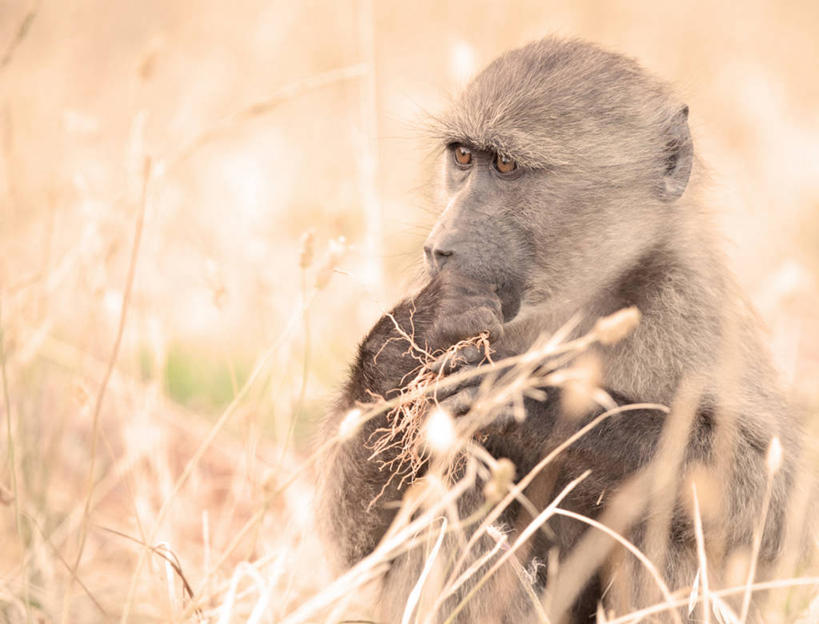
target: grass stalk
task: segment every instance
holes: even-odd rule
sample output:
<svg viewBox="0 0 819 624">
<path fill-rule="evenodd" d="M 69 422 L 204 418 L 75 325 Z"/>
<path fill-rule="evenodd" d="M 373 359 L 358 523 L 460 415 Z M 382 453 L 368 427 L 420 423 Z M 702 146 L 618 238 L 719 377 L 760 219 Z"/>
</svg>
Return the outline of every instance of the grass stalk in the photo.
<svg viewBox="0 0 819 624">
<path fill-rule="evenodd" d="M 7 455 L 14 509 L 15 527 L 22 553 L 27 553 L 26 539 L 23 534 L 21 509 L 16 466 L 15 443 L 13 433 L 11 403 L 7 377 L 5 342 L 5 336 L 2 311 L 2 297 L 0 297 L 0 373 L 2 373 L 3 401 L 6 418 Z M 23 589 L 26 614 L 26 623 L 31 622 L 31 614 L 29 590 L 29 572 L 27 562 L 23 567 Z"/>
</svg>

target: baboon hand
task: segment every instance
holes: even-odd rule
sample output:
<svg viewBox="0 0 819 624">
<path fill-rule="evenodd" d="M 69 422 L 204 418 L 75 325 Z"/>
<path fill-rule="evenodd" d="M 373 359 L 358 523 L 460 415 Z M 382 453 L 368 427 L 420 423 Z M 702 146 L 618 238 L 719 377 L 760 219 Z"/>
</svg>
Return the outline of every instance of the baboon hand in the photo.
<svg viewBox="0 0 819 624">
<path fill-rule="evenodd" d="M 438 289 L 438 301 L 436 318 L 428 335 L 429 346 L 432 350 L 447 349 L 461 341 L 477 336 L 484 332 L 488 334 L 490 341 L 499 339 L 503 333 L 503 324 L 502 307 L 494 285 L 483 283 L 451 271 L 441 271 L 429 286 Z M 477 352 L 465 350 L 464 356 L 477 357 Z"/>
<path fill-rule="evenodd" d="M 483 333 L 491 342 L 499 339 L 503 333 L 501 303 L 494 286 L 476 281 L 454 272 L 442 272 L 434 278 L 430 286 L 437 289 L 438 304 L 436 317 L 432 327 L 430 345 L 433 350 L 446 350 L 426 367 L 441 380 L 440 385 L 436 384 L 435 399 L 454 415 L 459 416 L 468 412 L 484 375 L 470 375 L 469 373 L 489 360 L 490 348 L 486 340 L 479 342 L 464 342 Z M 458 382 L 445 379 L 456 372 L 467 375 Z"/>
<path fill-rule="evenodd" d="M 457 348 L 451 348 L 427 365 L 427 370 L 435 374 L 439 382 L 436 386 L 435 395 L 436 400 L 440 402 L 460 394 L 458 401 L 449 403 L 453 406 L 459 406 L 452 414 L 466 412 L 460 408 L 473 400 L 478 386 L 483 382 L 488 372 L 492 369 L 487 365 L 484 371 L 475 372 L 478 368 L 490 363 L 489 357 L 491 352 L 488 344 L 477 345 L 470 343 Z M 450 376 L 456 373 L 463 377 L 459 382 Z"/>
<path fill-rule="evenodd" d="M 476 385 L 462 387 L 438 402 L 438 406 L 454 417 L 462 417 L 470 414 L 479 419 L 481 430 L 503 432 L 516 421 L 513 405 L 511 401 L 500 404 L 491 400 L 491 396 L 482 401 L 481 388 Z"/>
</svg>

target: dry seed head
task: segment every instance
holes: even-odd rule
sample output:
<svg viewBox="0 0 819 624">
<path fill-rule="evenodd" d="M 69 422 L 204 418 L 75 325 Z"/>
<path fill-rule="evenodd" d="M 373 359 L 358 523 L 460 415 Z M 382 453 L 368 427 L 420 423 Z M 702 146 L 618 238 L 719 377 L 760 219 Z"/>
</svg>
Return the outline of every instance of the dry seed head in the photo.
<svg viewBox="0 0 819 624">
<path fill-rule="evenodd" d="M 622 309 L 608 316 L 598 319 L 593 330 L 594 335 L 599 342 L 604 345 L 611 345 L 615 344 L 630 334 L 636 328 L 640 321 L 641 317 L 640 311 L 634 306 Z"/>
<path fill-rule="evenodd" d="M 457 437 L 454 421 L 448 412 L 440 407 L 436 407 L 429 415 L 425 428 L 425 436 L 428 447 L 432 453 L 440 456 L 445 454 L 454 447 Z"/>
<path fill-rule="evenodd" d="M 14 501 L 14 497 L 12 491 L 7 488 L 0 482 L 0 505 L 9 505 Z"/>
<path fill-rule="evenodd" d="M 342 440 L 347 440 L 354 436 L 361 424 L 362 409 L 356 408 L 352 408 L 344 416 L 339 426 L 339 435 Z"/>
<path fill-rule="evenodd" d="M 270 496 L 275 493 L 279 482 L 276 471 L 269 469 L 268 468 L 263 475 L 261 482 L 261 487 L 264 494 Z"/>
<path fill-rule="evenodd" d="M 565 415 L 571 418 L 580 418 L 589 413 L 595 407 L 595 394 L 600 385 L 602 377 L 602 364 L 598 355 L 593 353 L 585 353 L 580 356 L 571 367 L 565 371 L 565 381 L 562 385 L 561 405 Z"/>
<path fill-rule="evenodd" d="M 507 458 L 500 458 L 491 469 L 491 477 L 484 487 L 484 495 L 487 502 L 492 503 L 498 502 L 504 497 L 511 486 L 516 472 L 515 464 Z"/>
<path fill-rule="evenodd" d="M 83 408 L 87 406 L 90 400 L 90 395 L 88 391 L 82 383 L 78 382 L 74 385 L 73 392 L 73 397 L 75 401 L 79 407 Z"/>
<path fill-rule="evenodd" d="M 781 466 L 783 458 L 783 449 L 778 436 L 774 436 L 771 441 L 766 458 L 766 464 L 768 469 L 769 475 L 773 475 L 777 473 Z"/>
<path fill-rule="evenodd" d="M 329 281 L 338 263 L 342 256 L 347 250 L 347 246 L 345 237 L 341 236 L 330 241 L 328 247 L 324 260 L 316 275 L 315 284 L 315 288 L 319 290 L 323 289 Z"/>
<path fill-rule="evenodd" d="M 432 475 L 426 475 L 415 480 L 408 485 L 402 499 L 402 504 L 411 507 L 416 506 L 432 490 L 434 486 L 431 482 L 433 478 Z"/>
<path fill-rule="evenodd" d="M 217 309 L 221 309 L 225 304 L 227 296 L 227 291 L 222 273 L 218 264 L 212 258 L 208 258 L 205 263 L 206 279 L 207 285 L 210 289 L 213 303 Z"/>
<path fill-rule="evenodd" d="M 315 236 L 313 230 L 309 230 L 304 232 L 300 240 L 299 261 L 299 265 L 301 269 L 305 269 L 312 265 L 314 257 L 314 244 Z"/>
<path fill-rule="evenodd" d="M 497 479 L 506 483 L 511 483 L 516 473 L 516 468 L 514 463 L 508 458 L 499 458 L 492 470 L 492 476 Z"/>
</svg>

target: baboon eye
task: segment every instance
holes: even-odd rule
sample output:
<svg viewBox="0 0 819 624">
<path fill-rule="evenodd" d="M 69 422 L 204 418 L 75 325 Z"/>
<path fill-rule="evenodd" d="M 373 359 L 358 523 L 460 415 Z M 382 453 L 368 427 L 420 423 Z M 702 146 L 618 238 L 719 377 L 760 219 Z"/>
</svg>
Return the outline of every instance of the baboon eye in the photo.
<svg viewBox="0 0 819 624">
<path fill-rule="evenodd" d="M 496 154 L 494 161 L 494 166 L 498 172 L 505 174 L 509 173 L 517 169 L 517 165 L 516 161 L 510 158 L 504 156 L 500 154 Z"/>
<path fill-rule="evenodd" d="M 463 145 L 458 144 L 454 146 L 454 157 L 457 164 L 464 166 L 471 164 L 472 158 L 472 153 L 470 149 Z"/>
</svg>

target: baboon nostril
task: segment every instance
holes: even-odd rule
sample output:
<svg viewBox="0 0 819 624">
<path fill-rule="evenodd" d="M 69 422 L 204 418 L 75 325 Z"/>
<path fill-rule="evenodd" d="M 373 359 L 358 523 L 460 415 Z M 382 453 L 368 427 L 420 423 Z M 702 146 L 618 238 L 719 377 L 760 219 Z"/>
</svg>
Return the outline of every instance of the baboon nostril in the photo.
<svg viewBox="0 0 819 624">
<path fill-rule="evenodd" d="M 436 265 L 437 263 L 438 268 L 442 268 L 449 259 L 454 253 L 452 250 L 446 249 L 440 249 L 436 248 L 434 251 L 434 258 Z"/>
<path fill-rule="evenodd" d="M 440 269 L 453 254 L 453 250 L 444 248 L 444 249 L 439 248 L 429 245 L 424 245 L 424 251 L 425 257 L 428 263 L 438 269 Z"/>
</svg>

